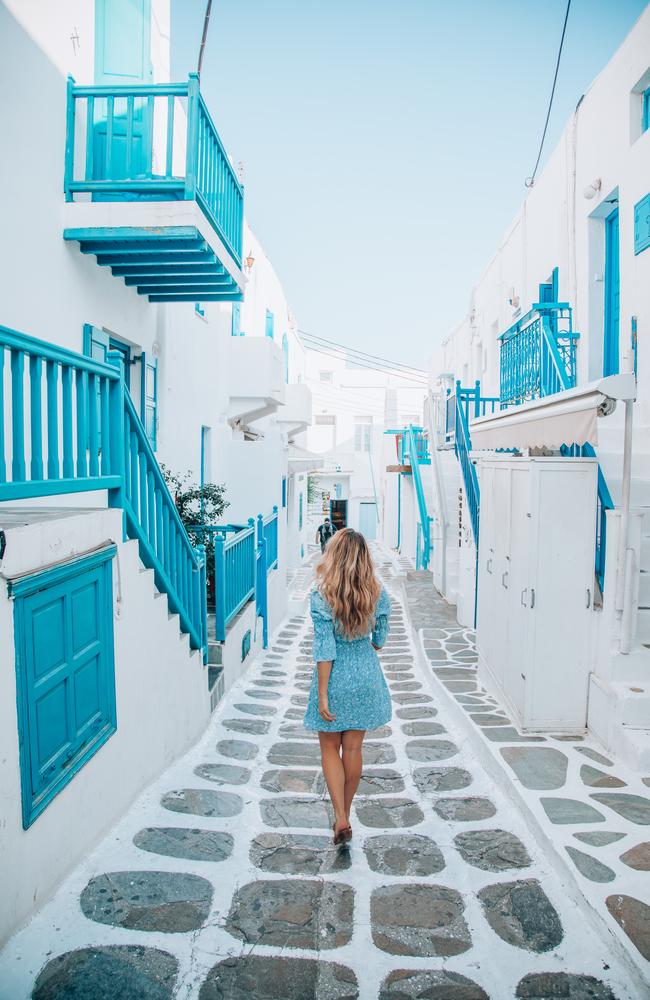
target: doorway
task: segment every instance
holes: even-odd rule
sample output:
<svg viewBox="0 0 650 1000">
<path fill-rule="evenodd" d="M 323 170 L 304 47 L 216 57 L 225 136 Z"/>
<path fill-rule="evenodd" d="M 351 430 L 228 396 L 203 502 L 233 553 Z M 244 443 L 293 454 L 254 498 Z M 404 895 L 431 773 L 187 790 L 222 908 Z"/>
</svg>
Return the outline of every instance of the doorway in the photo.
<svg viewBox="0 0 650 1000">
<path fill-rule="evenodd" d="M 619 240 L 619 212 L 617 207 L 605 220 L 605 268 L 604 315 L 603 372 L 605 376 L 619 373 L 619 337 L 620 315 L 620 263 Z"/>
<path fill-rule="evenodd" d="M 377 521 L 377 506 L 375 502 L 360 502 L 359 525 L 359 530 L 365 537 L 368 541 L 376 539 Z"/>
<path fill-rule="evenodd" d="M 348 500 L 330 500 L 330 518 L 337 530 L 347 527 L 347 510 Z"/>
</svg>

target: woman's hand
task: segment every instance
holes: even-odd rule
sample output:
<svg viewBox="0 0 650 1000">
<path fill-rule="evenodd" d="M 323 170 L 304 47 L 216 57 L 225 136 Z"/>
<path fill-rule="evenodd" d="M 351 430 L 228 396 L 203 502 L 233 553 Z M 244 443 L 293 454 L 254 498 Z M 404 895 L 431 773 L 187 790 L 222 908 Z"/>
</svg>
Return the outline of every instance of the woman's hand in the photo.
<svg viewBox="0 0 650 1000">
<path fill-rule="evenodd" d="M 332 714 L 329 710 L 328 704 L 327 700 L 319 700 L 318 709 L 320 715 L 324 721 L 328 722 L 332 722 L 336 720 L 336 716 Z"/>
</svg>

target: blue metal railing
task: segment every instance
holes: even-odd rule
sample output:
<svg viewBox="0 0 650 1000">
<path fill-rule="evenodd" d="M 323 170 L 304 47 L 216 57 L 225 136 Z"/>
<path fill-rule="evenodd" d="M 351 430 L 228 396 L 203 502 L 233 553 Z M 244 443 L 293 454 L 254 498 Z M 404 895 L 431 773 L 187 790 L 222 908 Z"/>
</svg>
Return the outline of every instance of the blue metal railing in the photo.
<svg viewBox="0 0 650 1000">
<path fill-rule="evenodd" d="M 460 381 L 457 381 L 455 391 L 448 390 L 445 411 L 445 443 L 449 445 L 455 445 L 458 436 L 457 425 L 457 415 L 460 410 L 464 414 L 465 427 L 469 428 L 470 420 L 492 414 L 498 409 L 500 402 L 500 397 L 482 396 L 480 381 L 476 380 L 473 388 L 461 388 Z"/>
<path fill-rule="evenodd" d="M 272 514 L 264 518 L 258 514 L 258 540 L 263 537 L 265 541 L 266 565 L 267 573 L 278 566 L 278 508 L 274 505 Z"/>
<path fill-rule="evenodd" d="M 0 429 L 0 500 L 22 499 L 107 489 L 110 506 L 124 509 L 125 535 L 138 541 L 141 561 L 153 571 L 157 588 L 166 593 L 171 611 L 179 615 L 181 630 L 189 635 L 191 646 L 206 652 L 205 566 L 202 548 L 193 549 L 123 379 L 122 356 L 110 351 L 108 365 L 0 326 L 0 409 L 5 416 Z M 7 445 L 3 432 L 10 424 L 11 462 L 7 462 Z M 6 356 L 10 365 L 10 379 L 3 379 Z M 5 380 L 9 387 L 9 399 L 4 399 Z"/>
<path fill-rule="evenodd" d="M 412 454 L 415 454 L 419 463 L 424 464 L 430 463 L 429 441 L 427 433 L 421 428 L 412 425 L 402 433 L 397 435 L 396 441 L 398 449 L 398 457 L 401 463 L 404 464 L 404 459 Z M 412 435 L 411 443 L 407 443 L 407 439 L 409 430 Z"/>
<path fill-rule="evenodd" d="M 471 447 L 471 441 L 469 429 L 469 396 L 474 390 L 462 390 L 459 382 L 457 382 L 455 397 L 454 440 L 454 449 L 461 467 L 466 498 L 475 544 L 478 551 L 480 497 L 478 479 L 475 466 L 470 457 Z M 480 386 L 477 382 L 478 394 L 480 398 Z"/>
<path fill-rule="evenodd" d="M 400 444 L 402 464 L 410 464 L 412 473 L 419 515 L 419 521 L 417 525 L 416 548 L 416 569 L 427 569 L 430 561 L 431 539 L 431 518 L 428 514 L 420 467 L 421 461 L 430 461 L 428 449 L 428 440 L 422 429 L 411 425 L 403 431 Z M 420 457 L 426 455 L 426 460 Z"/>
<path fill-rule="evenodd" d="M 543 302 L 533 304 L 533 308 L 500 336 L 500 394 L 501 408 L 522 404 L 530 400 L 550 395 L 574 387 L 576 383 L 576 345 L 580 335 L 572 328 L 572 311 L 569 303 L 551 302 Z"/>
<path fill-rule="evenodd" d="M 67 128 L 64 185 L 66 200 L 72 201 L 77 193 L 90 192 L 94 198 L 105 200 L 149 199 L 158 200 L 196 200 L 239 266 L 242 258 L 243 191 L 199 90 L 198 75 L 190 74 L 187 83 L 176 84 L 77 86 L 71 78 L 68 82 Z"/>
<path fill-rule="evenodd" d="M 214 547 L 215 569 L 215 592 L 216 640 L 225 642 L 227 626 L 249 600 L 254 597 L 256 589 L 256 544 L 254 518 L 249 518 L 248 527 L 233 534 L 228 537 L 225 531 L 218 531 L 215 537 Z"/>
</svg>

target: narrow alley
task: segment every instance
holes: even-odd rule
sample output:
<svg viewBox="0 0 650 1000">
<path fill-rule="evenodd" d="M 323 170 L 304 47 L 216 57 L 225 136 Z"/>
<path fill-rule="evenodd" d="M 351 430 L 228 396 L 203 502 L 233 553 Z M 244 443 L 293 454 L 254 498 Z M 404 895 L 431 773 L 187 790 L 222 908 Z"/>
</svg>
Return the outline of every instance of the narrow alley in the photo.
<svg viewBox="0 0 650 1000">
<path fill-rule="evenodd" d="M 304 568 L 293 578 L 293 600 L 304 599 L 305 612 L 286 619 L 269 648 L 226 694 L 202 740 L 145 791 L 113 830 L 0 955 L 0 1000 L 99 1000 L 218 1000 L 286 1000 L 368 1000 L 425 997 L 442 1000 L 568 997 L 572 1000 L 632 1000 L 639 997 L 624 958 L 608 948 L 587 909 L 573 898 L 517 813 L 477 758 L 467 737 L 437 696 L 437 683 L 418 654 L 417 626 L 422 589 L 407 583 L 396 557 L 377 547 L 374 552 L 393 603 L 391 633 L 381 658 L 394 701 L 393 722 L 366 738 L 364 774 L 353 815 L 354 836 L 349 850 L 331 847 L 330 813 L 320 771 L 318 741 L 301 726 L 312 670 L 310 621 L 306 610 L 311 570 Z M 437 624 L 446 641 L 435 665 L 459 676 L 475 669 L 473 633 L 444 618 L 444 604 Z"/>
</svg>

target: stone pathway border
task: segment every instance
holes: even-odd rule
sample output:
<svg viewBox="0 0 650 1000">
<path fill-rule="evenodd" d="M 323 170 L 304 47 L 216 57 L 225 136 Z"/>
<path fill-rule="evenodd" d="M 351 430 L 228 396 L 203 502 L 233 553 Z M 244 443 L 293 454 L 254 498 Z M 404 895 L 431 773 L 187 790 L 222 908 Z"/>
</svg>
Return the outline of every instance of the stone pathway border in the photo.
<svg viewBox="0 0 650 1000">
<path fill-rule="evenodd" d="M 612 941 L 608 954 L 617 953 L 628 964 L 638 997 L 650 996 L 650 802 L 647 792 L 649 781 L 612 758 L 592 737 L 521 733 L 504 708 L 478 682 L 474 631 L 457 626 L 442 628 L 422 628 L 418 630 L 420 661 L 428 667 L 432 691 L 451 713 L 487 770 L 528 820 L 548 858 L 553 858 L 560 877 L 565 880 L 573 898 L 599 922 L 604 939 Z M 473 655 L 458 655 L 460 645 L 468 643 Z"/>
</svg>

